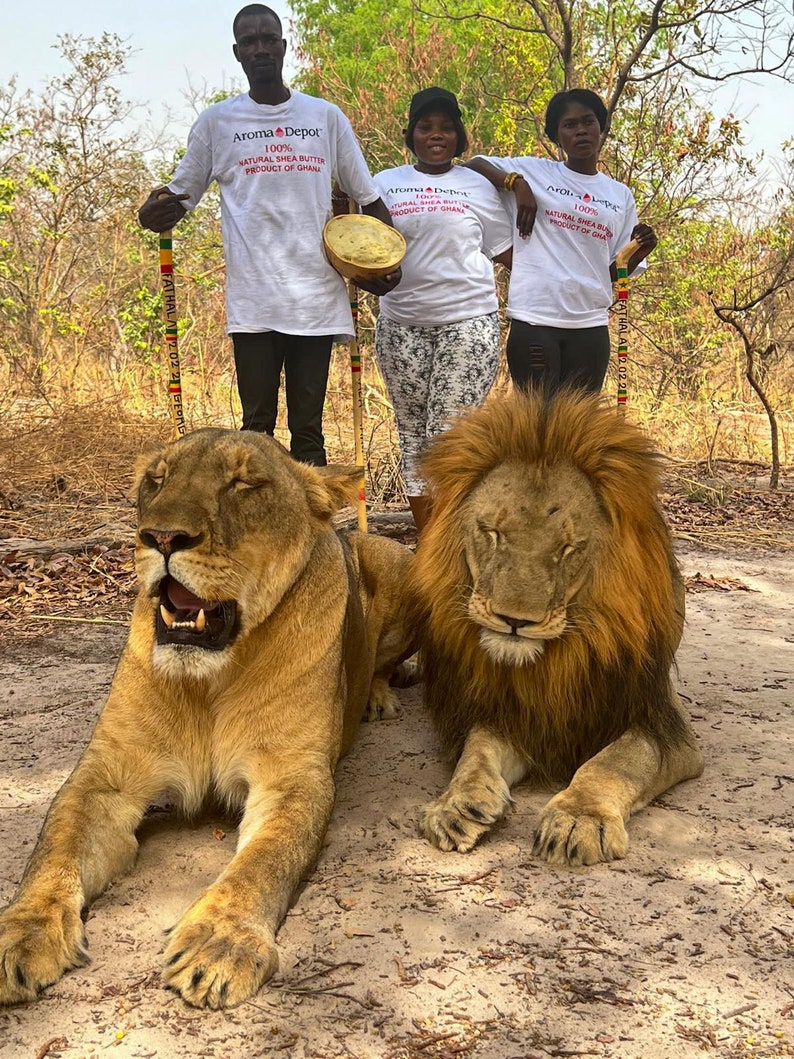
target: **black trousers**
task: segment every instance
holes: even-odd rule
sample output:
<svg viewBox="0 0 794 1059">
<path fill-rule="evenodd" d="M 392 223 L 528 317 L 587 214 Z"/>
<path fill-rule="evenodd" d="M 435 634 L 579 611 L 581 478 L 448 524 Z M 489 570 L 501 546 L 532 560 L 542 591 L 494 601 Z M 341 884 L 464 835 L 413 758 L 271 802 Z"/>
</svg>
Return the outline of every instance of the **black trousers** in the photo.
<svg viewBox="0 0 794 1059">
<path fill-rule="evenodd" d="M 326 466 L 322 419 L 328 376 L 333 336 L 296 336 L 273 331 L 258 333 L 232 333 L 238 390 L 243 412 L 242 429 L 274 434 L 278 410 L 278 398 L 282 367 L 284 371 L 288 429 L 290 433 L 290 452 L 297 460 L 317 466 Z"/>
<path fill-rule="evenodd" d="M 602 387 L 610 357 L 610 340 L 608 326 L 573 329 L 533 325 L 515 319 L 511 321 L 506 348 L 507 361 L 512 379 L 519 388 L 526 389 L 530 386 L 540 387 L 549 395 L 564 387 L 579 388 L 588 392 L 599 393 Z"/>
</svg>

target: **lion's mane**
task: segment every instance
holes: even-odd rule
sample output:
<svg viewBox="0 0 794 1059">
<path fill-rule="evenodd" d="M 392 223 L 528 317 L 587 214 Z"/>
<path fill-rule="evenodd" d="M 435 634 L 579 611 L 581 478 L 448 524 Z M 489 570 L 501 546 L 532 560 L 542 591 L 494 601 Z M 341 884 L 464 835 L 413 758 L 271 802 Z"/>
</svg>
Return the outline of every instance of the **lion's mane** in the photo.
<svg viewBox="0 0 794 1059">
<path fill-rule="evenodd" d="M 420 634 L 428 706 L 446 750 L 456 758 L 470 729 L 479 725 L 505 737 L 531 761 L 535 773 L 551 780 L 567 779 L 578 766 L 634 724 L 655 738 L 662 752 L 683 735 L 683 722 L 671 704 L 669 676 L 683 623 L 683 594 L 670 537 L 659 506 L 657 459 L 646 436 L 614 410 L 605 408 L 599 398 L 564 393 L 551 402 L 531 394 L 496 400 L 465 415 L 432 442 L 422 464 L 432 500 L 432 516 L 420 542 L 410 577 L 411 616 Z M 586 582 L 568 608 L 571 621 L 562 636 L 547 641 L 543 652 L 533 663 L 518 666 L 496 662 L 480 645 L 480 631 L 465 612 L 472 585 L 464 548 L 472 491 L 492 469 L 512 463 L 548 468 L 568 464 L 582 471 L 592 487 L 609 526 L 607 546 L 599 549 Z"/>
</svg>

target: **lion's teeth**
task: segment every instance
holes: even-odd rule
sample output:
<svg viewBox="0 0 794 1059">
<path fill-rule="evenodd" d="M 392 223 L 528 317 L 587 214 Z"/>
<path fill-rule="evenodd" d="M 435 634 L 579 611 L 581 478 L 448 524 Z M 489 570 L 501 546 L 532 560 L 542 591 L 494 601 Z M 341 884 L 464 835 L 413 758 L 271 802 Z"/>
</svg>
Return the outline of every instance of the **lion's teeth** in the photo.
<svg viewBox="0 0 794 1059">
<path fill-rule="evenodd" d="M 200 610 L 197 616 L 194 620 L 176 620 L 175 615 L 168 611 L 166 607 L 161 604 L 160 609 L 161 617 L 167 628 L 172 630 L 185 629 L 203 632 L 206 625 L 206 616 L 204 610 Z"/>
</svg>

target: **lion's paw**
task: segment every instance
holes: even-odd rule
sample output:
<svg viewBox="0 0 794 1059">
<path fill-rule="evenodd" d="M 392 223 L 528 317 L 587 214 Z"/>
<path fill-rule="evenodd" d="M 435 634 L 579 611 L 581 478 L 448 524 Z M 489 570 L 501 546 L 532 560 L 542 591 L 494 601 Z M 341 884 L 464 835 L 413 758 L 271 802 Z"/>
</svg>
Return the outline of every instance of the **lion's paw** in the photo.
<svg viewBox="0 0 794 1059">
<path fill-rule="evenodd" d="M 504 816 L 512 802 L 508 786 L 501 778 L 492 781 L 453 783 L 441 797 L 423 808 L 420 826 L 422 833 L 432 844 L 444 851 L 469 852 L 479 840 Z"/>
<path fill-rule="evenodd" d="M 549 802 L 542 812 L 535 835 L 533 853 L 554 864 L 564 864 L 573 866 L 588 865 L 620 859 L 626 855 L 629 845 L 627 831 L 621 815 L 603 810 L 595 813 L 591 804 L 585 808 L 576 804 L 576 798 L 564 791 Z"/>
<path fill-rule="evenodd" d="M 423 669 L 419 653 L 417 652 L 396 666 L 390 678 L 389 684 L 393 687 L 406 688 L 422 682 L 423 678 Z"/>
<path fill-rule="evenodd" d="M 398 717 L 401 711 L 398 697 L 390 687 L 388 682 L 385 678 L 375 676 L 372 682 L 370 693 L 364 716 L 364 721 L 371 722 L 386 719 L 392 719 Z"/>
<path fill-rule="evenodd" d="M 89 963 L 82 921 L 78 912 L 48 900 L 31 904 L 15 903 L 0 913 L 0 1005 L 34 1000 L 45 987 L 55 982 L 67 971 Z"/>
<path fill-rule="evenodd" d="M 255 923 L 243 915 L 235 916 L 233 909 L 220 909 L 211 900 L 202 899 L 190 909 L 171 932 L 165 955 L 166 966 L 163 976 L 166 985 L 180 993 L 186 1002 L 196 1007 L 207 1007 L 215 1010 L 233 1007 L 253 996 L 278 968 L 278 957 L 273 933 L 264 927 L 258 929 Z"/>
<path fill-rule="evenodd" d="M 268 980 L 278 968 L 278 957 L 273 933 L 244 915 L 235 915 L 232 908 L 219 909 L 217 903 L 206 897 L 196 902 L 184 915 L 170 934 L 165 951 L 165 969 L 163 979 L 166 985 L 180 993 L 185 1001 L 195 1007 L 225 1008 L 234 1007 L 253 996 Z"/>
</svg>

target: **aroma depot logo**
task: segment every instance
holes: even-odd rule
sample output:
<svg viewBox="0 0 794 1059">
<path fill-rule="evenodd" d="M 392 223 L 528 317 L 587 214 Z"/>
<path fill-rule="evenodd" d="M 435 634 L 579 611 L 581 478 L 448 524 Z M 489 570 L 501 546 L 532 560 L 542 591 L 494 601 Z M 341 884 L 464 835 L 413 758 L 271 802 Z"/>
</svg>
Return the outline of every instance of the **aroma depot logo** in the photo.
<svg viewBox="0 0 794 1059">
<path fill-rule="evenodd" d="M 309 140 L 321 137 L 322 129 L 318 127 L 299 127 L 288 125 L 274 129 L 254 129 L 235 132 L 233 138 L 233 142 L 241 142 L 254 140 L 291 139 Z"/>
</svg>

